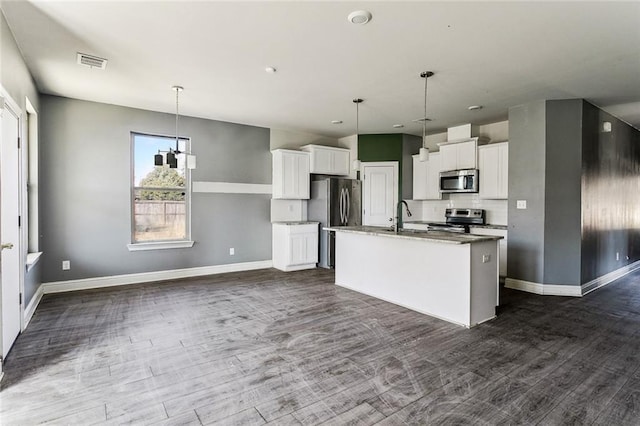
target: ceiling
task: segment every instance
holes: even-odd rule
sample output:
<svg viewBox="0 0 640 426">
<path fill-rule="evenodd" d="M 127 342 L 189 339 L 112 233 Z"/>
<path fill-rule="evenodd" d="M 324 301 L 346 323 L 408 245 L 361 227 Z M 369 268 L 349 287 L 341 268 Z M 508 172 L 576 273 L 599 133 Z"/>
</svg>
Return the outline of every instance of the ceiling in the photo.
<svg viewBox="0 0 640 426">
<path fill-rule="evenodd" d="M 584 98 L 640 129 L 640 2 L 367 2 L 119 1 L 49 1 L 35 2 L 3 0 L 2 8 L 41 93 L 165 112 L 175 112 L 175 95 L 170 86 L 178 84 L 186 87 L 180 98 L 180 114 L 212 119 L 340 137 L 355 134 L 355 106 L 351 100 L 360 96 L 360 133 L 422 133 L 422 124 L 413 121 L 424 116 L 424 80 L 418 75 L 427 69 L 436 73 L 429 79 L 427 132 L 434 133 L 460 123 L 484 124 L 507 119 L 508 107 L 536 100 Z M 76 64 L 77 51 L 109 59 L 105 70 L 93 69 Z M 350 12 L 363 8 L 374 16 L 367 25 L 355 25 L 346 20 Z M 468 111 L 469 105 L 483 105 L 482 110 Z M 277 68 L 275 73 L 264 72 L 267 65 Z"/>
</svg>

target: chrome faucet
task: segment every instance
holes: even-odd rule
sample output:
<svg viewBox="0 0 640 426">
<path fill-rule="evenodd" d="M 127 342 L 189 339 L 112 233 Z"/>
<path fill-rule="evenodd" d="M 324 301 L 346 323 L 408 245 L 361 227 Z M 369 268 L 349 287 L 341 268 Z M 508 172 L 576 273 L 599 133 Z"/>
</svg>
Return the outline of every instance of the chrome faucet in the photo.
<svg viewBox="0 0 640 426">
<path fill-rule="evenodd" d="M 407 215 L 409 217 L 413 216 L 406 201 L 404 200 L 400 200 L 397 205 L 395 220 L 393 224 L 393 230 L 396 234 L 398 233 L 399 223 L 402 213 L 402 205 L 404 205 L 406 209 Z M 399 214 L 400 216 L 397 215 Z"/>
</svg>

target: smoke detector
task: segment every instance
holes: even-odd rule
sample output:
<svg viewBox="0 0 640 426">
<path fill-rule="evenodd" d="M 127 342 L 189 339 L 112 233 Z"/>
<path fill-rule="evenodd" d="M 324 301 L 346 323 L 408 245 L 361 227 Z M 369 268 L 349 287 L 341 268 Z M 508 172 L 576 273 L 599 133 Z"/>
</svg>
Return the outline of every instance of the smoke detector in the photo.
<svg viewBox="0 0 640 426">
<path fill-rule="evenodd" d="M 372 15 L 370 12 L 363 10 L 357 10 L 359 11 L 354 11 L 349 14 L 348 17 L 348 21 L 354 24 L 356 24 L 363 25 L 367 23 L 372 19 Z"/>
<path fill-rule="evenodd" d="M 81 65 L 87 66 L 91 68 L 95 68 L 103 70 L 106 68 L 107 63 L 107 59 L 99 57 L 78 52 L 77 55 L 77 63 Z"/>
</svg>

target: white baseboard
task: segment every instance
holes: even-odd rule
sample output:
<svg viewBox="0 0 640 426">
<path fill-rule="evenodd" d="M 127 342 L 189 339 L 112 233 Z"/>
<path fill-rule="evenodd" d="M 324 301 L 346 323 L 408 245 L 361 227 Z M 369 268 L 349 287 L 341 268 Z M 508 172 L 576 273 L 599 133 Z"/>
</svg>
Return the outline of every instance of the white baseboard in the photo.
<svg viewBox="0 0 640 426">
<path fill-rule="evenodd" d="M 74 280 L 43 283 L 41 286 L 44 294 L 48 294 L 64 292 L 124 285 L 166 280 L 234 272 L 271 268 L 273 263 L 270 259 L 263 261 L 259 261 L 200 267 L 149 272 Z"/>
<path fill-rule="evenodd" d="M 506 288 L 514 289 L 542 295 L 567 296 L 571 296 L 578 297 L 582 296 L 582 290 L 580 286 L 574 285 L 558 285 L 544 284 L 510 278 L 506 278 L 505 283 Z"/>
<path fill-rule="evenodd" d="M 579 286 L 575 285 L 555 285 L 538 283 L 515 279 L 510 278 L 506 278 L 505 283 L 505 287 L 537 294 L 542 295 L 569 296 L 580 297 L 606 285 L 640 268 L 640 260 L 618 269 Z"/>
<path fill-rule="evenodd" d="M 640 268 L 640 260 L 635 262 L 604 275 L 586 283 L 582 285 L 582 295 L 587 294 L 616 280 L 621 277 L 630 273 Z"/>
<path fill-rule="evenodd" d="M 23 330 L 26 329 L 36 310 L 36 309 L 40 302 L 44 293 L 42 284 L 37 289 L 35 293 L 32 297 L 28 305 L 24 311 L 24 326 Z"/>
</svg>

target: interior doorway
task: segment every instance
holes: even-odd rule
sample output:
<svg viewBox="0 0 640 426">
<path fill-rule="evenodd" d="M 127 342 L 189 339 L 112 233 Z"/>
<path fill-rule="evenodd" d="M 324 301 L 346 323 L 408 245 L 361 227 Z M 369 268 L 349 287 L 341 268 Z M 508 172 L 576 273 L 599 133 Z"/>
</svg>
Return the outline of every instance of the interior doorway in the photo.
<svg viewBox="0 0 640 426">
<path fill-rule="evenodd" d="M 1 304 L 2 358 L 6 357 L 14 342 L 21 330 L 23 305 L 22 298 L 20 267 L 21 263 L 20 212 L 20 156 L 19 152 L 21 111 L 15 102 L 9 97 L 5 95 L 0 97 L 1 132 L 0 149 L 0 239 L 1 243 L 0 258 Z"/>
<path fill-rule="evenodd" d="M 367 162 L 362 164 L 363 194 L 363 219 L 362 223 L 366 226 L 393 226 L 395 218 L 398 195 L 398 183 L 399 169 L 398 162 Z"/>
</svg>

